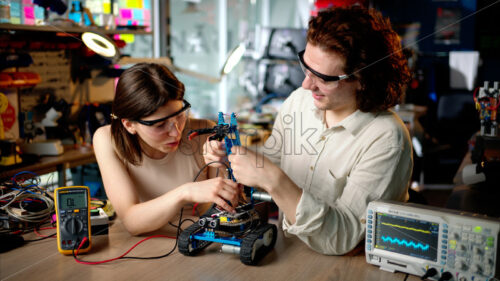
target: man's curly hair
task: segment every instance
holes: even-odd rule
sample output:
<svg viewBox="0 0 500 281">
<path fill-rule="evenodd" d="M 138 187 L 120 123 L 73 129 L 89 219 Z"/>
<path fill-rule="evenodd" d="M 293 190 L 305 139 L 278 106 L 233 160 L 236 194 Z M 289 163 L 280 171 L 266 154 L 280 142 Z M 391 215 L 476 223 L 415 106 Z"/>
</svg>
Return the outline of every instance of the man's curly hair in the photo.
<svg viewBox="0 0 500 281">
<path fill-rule="evenodd" d="M 357 6 L 332 8 L 319 12 L 317 17 L 311 18 L 307 35 L 307 42 L 327 52 L 335 52 L 345 58 L 344 70 L 351 81 L 355 79 L 360 82 L 362 89 L 356 92 L 357 107 L 364 112 L 373 112 L 385 110 L 397 104 L 403 92 L 403 88 L 410 78 L 409 70 L 406 58 L 403 54 L 398 35 L 392 28 L 389 19 L 383 17 L 381 13 L 373 9 L 367 9 Z"/>
</svg>

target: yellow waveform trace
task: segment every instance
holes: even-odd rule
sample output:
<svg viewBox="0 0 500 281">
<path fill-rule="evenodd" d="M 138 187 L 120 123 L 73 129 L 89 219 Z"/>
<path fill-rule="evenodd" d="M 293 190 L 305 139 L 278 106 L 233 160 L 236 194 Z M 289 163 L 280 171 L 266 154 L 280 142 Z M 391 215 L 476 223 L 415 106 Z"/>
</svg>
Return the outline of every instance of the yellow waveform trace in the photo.
<svg viewBox="0 0 500 281">
<path fill-rule="evenodd" d="M 409 230 L 413 231 L 420 232 L 428 234 L 431 234 L 431 232 L 427 230 L 418 229 L 410 227 L 409 227 L 398 225 L 382 222 L 383 226 L 384 225 L 400 228 Z"/>
</svg>

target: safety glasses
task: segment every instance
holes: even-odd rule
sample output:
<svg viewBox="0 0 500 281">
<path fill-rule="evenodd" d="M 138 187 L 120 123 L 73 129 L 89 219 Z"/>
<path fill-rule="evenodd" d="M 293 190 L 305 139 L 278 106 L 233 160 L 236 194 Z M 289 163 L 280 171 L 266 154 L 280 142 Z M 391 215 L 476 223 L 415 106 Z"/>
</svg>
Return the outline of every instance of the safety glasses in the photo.
<svg viewBox="0 0 500 281">
<path fill-rule="evenodd" d="M 141 120 L 139 119 L 134 121 L 146 126 L 152 126 L 163 121 L 176 117 L 181 116 L 181 115 L 184 116 L 186 112 L 191 106 L 186 100 L 183 100 L 183 106 L 180 110 L 169 115 L 165 117 L 159 119 L 153 120 Z"/>
<path fill-rule="evenodd" d="M 332 76 L 323 74 L 316 71 L 310 67 L 306 64 L 303 57 L 305 52 L 305 49 L 297 54 L 298 56 L 300 65 L 304 74 L 314 80 L 317 80 L 317 78 L 321 79 L 320 83 L 321 82 L 334 82 L 342 80 L 348 78 L 348 75 Z"/>
</svg>

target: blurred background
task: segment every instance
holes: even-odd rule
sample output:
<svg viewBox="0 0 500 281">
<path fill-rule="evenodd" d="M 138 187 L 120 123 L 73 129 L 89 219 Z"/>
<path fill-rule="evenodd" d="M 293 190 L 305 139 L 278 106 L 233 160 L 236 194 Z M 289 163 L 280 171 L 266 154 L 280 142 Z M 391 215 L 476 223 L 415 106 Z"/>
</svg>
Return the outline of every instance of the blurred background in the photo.
<svg viewBox="0 0 500 281">
<path fill-rule="evenodd" d="M 415 1 L 379 0 L 139 0 L 0 0 L 0 92 L 2 124 L 1 133 L 2 157 L 0 178 L 7 178 L 49 155 L 62 155 L 71 147 L 91 147 L 93 132 L 100 126 L 109 123 L 110 103 L 113 97 L 117 77 L 134 62 L 149 60 L 167 64 L 186 86 L 186 98 L 192 105 L 192 116 L 216 120 L 218 111 L 237 112 L 245 145 L 261 145 L 272 128 L 274 117 L 284 99 L 303 82 L 304 75 L 299 67 L 296 54 L 304 48 L 308 19 L 323 8 L 345 5 L 361 5 L 377 9 L 390 19 L 400 38 L 412 72 L 412 81 L 407 85 L 403 100 L 394 109 L 407 125 L 412 136 L 415 166 L 412 179 L 412 200 L 427 204 L 478 212 L 499 216 L 492 198 L 498 198 L 500 149 L 497 118 L 500 74 L 500 31 L 497 27 L 500 13 L 500 0 L 423 0 Z M 47 173 L 45 180 L 53 184 L 64 182 L 94 186 L 95 196 L 102 195 L 102 185 L 96 163 L 72 167 L 56 174 Z M 101 48 L 113 51 L 111 55 L 103 54 L 82 41 L 82 33 L 96 33 L 101 39 L 94 39 Z M 230 72 L 221 71 L 231 54 L 239 45 L 242 56 Z"/>
</svg>

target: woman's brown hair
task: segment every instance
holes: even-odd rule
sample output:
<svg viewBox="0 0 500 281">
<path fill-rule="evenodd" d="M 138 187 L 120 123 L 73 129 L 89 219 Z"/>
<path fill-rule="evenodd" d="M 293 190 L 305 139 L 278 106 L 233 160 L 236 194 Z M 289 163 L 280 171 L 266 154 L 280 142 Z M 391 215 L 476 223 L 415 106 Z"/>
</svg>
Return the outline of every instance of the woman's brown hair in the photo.
<svg viewBox="0 0 500 281">
<path fill-rule="evenodd" d="M 139 63 L 124 71 L 120 77 L 117 85 L 114 99 L 112 105 L 112 110 L 114 117 L 111 122 L 111 132 L 113 141 L 120 157 L 134 165 L 139 165 L 142 161 L 142 157 L 141 150 L 137 134 L 130 134 L 121 123 L 121 119 L 137 120 L 141 118 L 152 114 L 160 107 L 164 105 L 171 100 L 182 100 L 184 95 L 185 87 L 166 66 L 152 63 Z"/>
<path fill-rule="evenodd" d="M 389 19 L 383 17 L 381 13 L 373 9 L 367 9 L 357 6 L 332 8 L 319 12 L 317 17 L 311 18 L 307 35 L 307 42 L 318 47 L 327 52 L 335 52 L 345 58 L 345 65 L 344 70 L 351 80 L 355 79 L 359 81 L 362 89 L 356 92 L 357 107 L 364 112 L 374 112 L 388 109 L 398 103 L 404 88 L 410 77 L 407 61 L 403 54 L 398 36 L 391 26 Z"/>
</svg>

